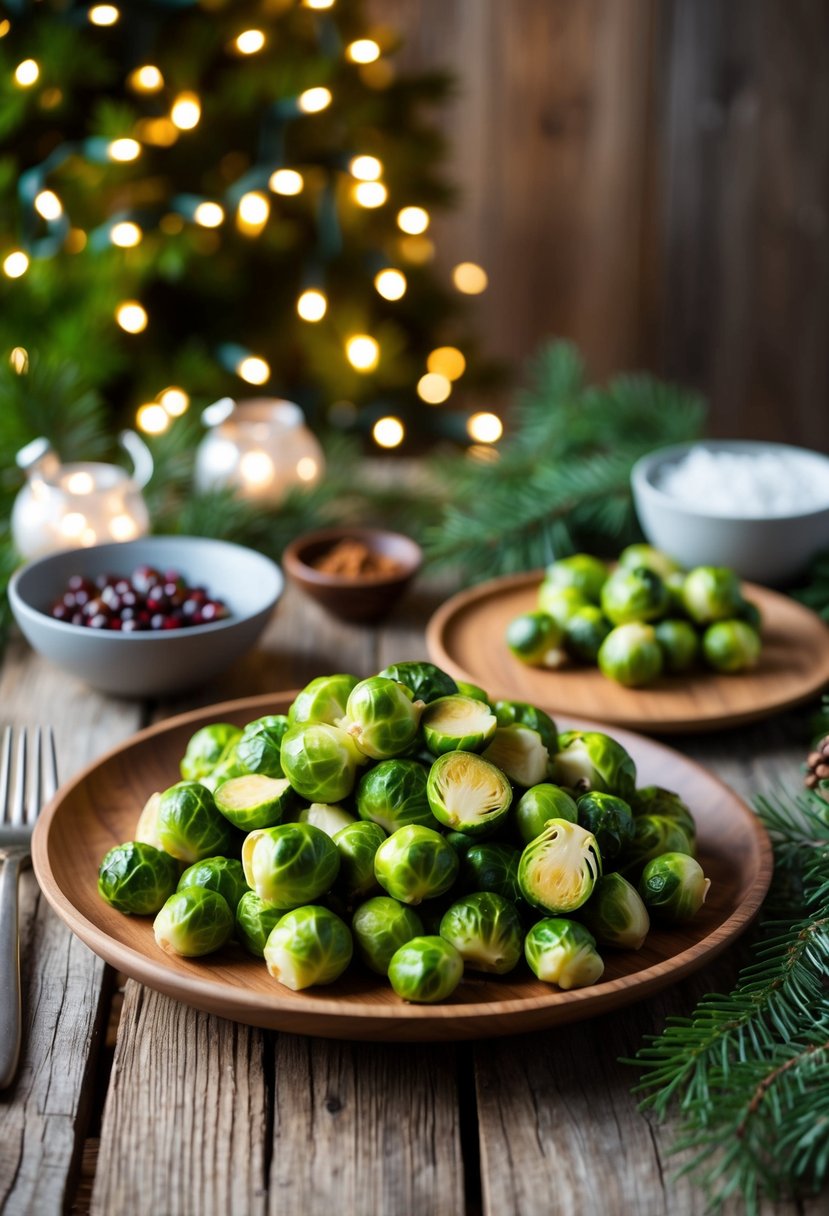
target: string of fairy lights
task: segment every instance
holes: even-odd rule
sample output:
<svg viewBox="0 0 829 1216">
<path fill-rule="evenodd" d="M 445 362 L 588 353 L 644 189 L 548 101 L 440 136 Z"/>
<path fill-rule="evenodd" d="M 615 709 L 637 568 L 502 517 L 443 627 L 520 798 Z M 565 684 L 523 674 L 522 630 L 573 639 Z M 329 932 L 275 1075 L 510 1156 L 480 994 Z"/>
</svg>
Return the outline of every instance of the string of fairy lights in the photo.
<svg viewBox="0 0 829 1216">
<path fill-rule="evenodd" d="M 0 265 L 7 279 L 21 279 L 37 256 L 52 256 L 60 250 L 76 253 L 113 246 L 126 251 L 141 244 L 148 226 L 145 217 L 122 212 L 108 217 L 99 227 L 87 232 L 73 225 L 49 179 L 66 159 L 79 153 L 95 163 L 129 164 L 139 159 L 146 147 L 168 148 L 197 128 L 203 115 L 200 97 L 193 88 L 167 95 L 168 84 L 160 67 L 147 61 L 129 71 L 124 85 L 135 96 L 164 97 L 166 113 L 140 118 L 133 129 L 114 139 L 86 138 L 81 145 L 64 144 L 39 165 L 20 176 L 20 201 L 45 224 L 47 237 L 33 237 L 0 255 Z M 273 199 L 301 195 L 308 185 L 303 167 L 280 162 L 254 168 L 218 198 L 177 194 L 153 226 L 163 234 L 179 233 L 187 222 L 210 231 L 234 223 L 237 231 L 253 239 L 265 230 L 271 216 Z M 463 352 L 455 346 L 440 346 L 430 352 L 414 389 L 419 399 L 431 407 L 447 402 L 468 364 Z M 348 196 L 356 207 L 372 210 L 393 205 L 380 158 L 358 151 L 347 161 Z M 436 251 L 429 235 L 431 215 L 424 206 L 404 203 L 395 212 L 400 260 L 416 265 L 430 260 Z M 190 396 L 184 387 L 168 386 L 136 408 L 136 426 L 148 435 L 159 435 L 190 407 Z M 260 389 L 271 381 L 272 369 L 265 355 L 228 342 L 216 352 L 219 362 L 246 384 Z M 323 112 L 336 101 L 330 88 L 317 84 L 277 103 L 280 123 Z M 370 331 L 345 334 L 342 351 L 353 371 L 368 376 L 377 369 L 383 354 L 379 340 Z M 296 314 L 304 324 L 319 325 L 331 312 L 323 279 L 305 285 L 295 301 Z M 374 291 L 392 304 L 405 296 L 409 285 L 405 270 L 388 258 L 373 274 Z M 375 38 L 359 36 L 341 49 L 346 61 L 363 71 L 383 67 L 383 49 Z M 150 324 L 149 308 L 138 298 L 120 300 L 114 311 L 114 322 L 125 335 L 140 335 Z M 504 429 L 497 414 L 481 410 L 465 419 L 473 450 L 497 443 Z M 488 288 L 487 272 L 475 262 L 463 261 L 450 270 L 453 286 L 459 293 L 476 296 Z M 41 102 L 48 108 L 50 86 L 35 58 L 25 58 L 13 68 L 13 83 L 20 90 L 45 89 Z M 392 450 L 405 442 L 406 428 L 402 418 L 390 413 L 374 421 L 371 434 L 378 447 Z M 256 56 L 269 42 L 265 28 L 242 28 L 227 47 L 228 53 L 242 58 Z M 122 13 L 116 4 L 94 3 L 85 11 L 89 23 L 103 30 L 118 24 Z M 298 0 L 308 10 L 332 10 L 336 0 Z M 324 222 L 334 226 L 334 246 L 340 237 L 333 195 Z M 11 362 L 14 370 L 25 370 L 27 352 L 16 346 Z M 0 21 L 0 39 L 8 34 L 13 24 L 9 18 Z"/>
</svg>

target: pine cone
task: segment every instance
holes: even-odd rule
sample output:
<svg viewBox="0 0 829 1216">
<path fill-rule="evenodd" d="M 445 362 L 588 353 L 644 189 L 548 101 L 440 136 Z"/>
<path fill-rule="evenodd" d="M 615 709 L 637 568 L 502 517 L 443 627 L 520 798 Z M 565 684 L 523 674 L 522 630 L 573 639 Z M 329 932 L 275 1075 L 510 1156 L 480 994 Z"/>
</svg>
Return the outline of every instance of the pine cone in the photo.
<svg viewBox="0 0 829 1216">
<path fill-rule="evenodd" d="M 808 756 L 806 762 L 806 775 L 804 781 L 807 788 L 813 791 L 829 803 L 829 735 L 825 735 L 817 744 L 815 748 Z"/>
</svg>

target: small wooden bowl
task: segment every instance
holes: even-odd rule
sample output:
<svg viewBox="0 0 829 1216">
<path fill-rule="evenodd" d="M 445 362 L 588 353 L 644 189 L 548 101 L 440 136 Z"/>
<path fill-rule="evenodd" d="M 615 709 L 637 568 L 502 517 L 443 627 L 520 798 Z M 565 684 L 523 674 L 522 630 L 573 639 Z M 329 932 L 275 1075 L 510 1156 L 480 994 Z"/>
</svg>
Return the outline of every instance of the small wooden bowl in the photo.
<svg viewBox="0 0 829 1216">
<path fill-rule="evenodd" d="M 421 567 L 423 556 L 420 545 L 401 533 L 376 528 L 360 527 L 333 527 L 305 534 L 292 541 L 283 552 L 282 565 L 288 577 L 333 616 L 345 621 L 363 623 L 374 622 L 388 614 Z M 353 540 L 362 543 L 370 553 L 392 559 L 398 568 L 392 574 L 354 575 L 328 572 L 318 569 L 315 563 L 343 540 Z"/>
</svg>

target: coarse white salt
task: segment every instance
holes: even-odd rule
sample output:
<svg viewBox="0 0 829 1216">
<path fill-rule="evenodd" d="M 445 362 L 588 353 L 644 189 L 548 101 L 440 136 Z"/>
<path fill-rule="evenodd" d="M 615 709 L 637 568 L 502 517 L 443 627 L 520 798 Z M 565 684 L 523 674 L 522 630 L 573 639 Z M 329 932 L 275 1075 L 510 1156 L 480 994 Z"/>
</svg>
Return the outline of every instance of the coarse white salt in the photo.
<svg viewBox="0 0 829 1216">
<path fill-rule="evenodd" d="M 702 513 L 734 517 L 782 517 L 815 511 L 829 506 L 829 463 L 817 454 L 781 449 L 760 450 L 755 453 L 709 449 L 702 446 L 693 448 L 677 463 L 663 466 L 654 482 L 662 492 Z"/>
</svg>

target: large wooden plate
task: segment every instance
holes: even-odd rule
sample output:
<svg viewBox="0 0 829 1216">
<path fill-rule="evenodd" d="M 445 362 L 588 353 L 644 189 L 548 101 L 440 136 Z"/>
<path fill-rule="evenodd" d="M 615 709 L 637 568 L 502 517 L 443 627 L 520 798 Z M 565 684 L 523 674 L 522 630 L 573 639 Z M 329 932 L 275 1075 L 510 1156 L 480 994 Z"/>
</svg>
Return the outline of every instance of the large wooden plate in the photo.
<svg viewBox="0 0 829 1216">
<path fill-rule="evenodd" d="M 132 837 L 138 814 L 148 795 L 173 783 L 188 737 L 201 726 L 218 720 L 242 724 L 267 712 L 283 712 L 295 694 L 286 693 L 225 703 L 177 717 L 143 731 L 102 757 L 62 789 L 40 817 L 33 840 L 34 869 L 46 897 L 72 930 L 108 963 L 136 979 L 192 1006 L 249 1024 L 324 1037 L 377 1040 L 451 1040 L 511 1034 L 587 1017 L 641 999 L 705 964 L 743 932 L 757 912 L 771 877 L 772 859 L 768 837 L 753 813 L 734 793 L 704 769 L 662 745 L 625 731 L 613 731 L 636 759 L 641 783 L 660 783 L 678 791 L 693 809 L 698 821 L 700 860 L 712 883 L 708 901 L 691 926 L 670 931 L 652 930 L 641 951 L 607 952 L 605 976 L 597 985 L 567 993 L 537 981 L 523 964 L 508 977 L 488 978 L 467 974 L 449 1003 L 436 1006 L 405 1005 L 386 984 L 354 967 L 335 985 L 293 993 L 270 977 L 264 965 L 233 945 L 202 960 L 171 958 L 156 948 L 151 919 L 123 916 L 103 902 L 96 889 L 98 863 L 109 848 Z"/>
<path fill-rule="evenodd" d="M 759 606 L 763 615 L 763 646 L 758 666 L 747 673 L 724 675 L 700 671 L 680 676 L 664 676 L 647 688 L 627 689 L 604 677 L 597 668 L 583 665 L 549 671 L 525 666 L 510 653 L 504 641 L 506 627 L 515 616 L 535 609 L 542 570 L 487 581 L 451 597 L 434 613 L 427 627 L 427 647 L 432 660 L 456 677 L 481 685 L 493 696 L 523 700 L 555 712 L 585 716 L 655 734 L 712 730 L 756 720 L 813 698 L 829 683 L 829 629 L 812 611 L 788 597 L 749 583 L 743 584 L 745 595 Z"/>
</svg>

